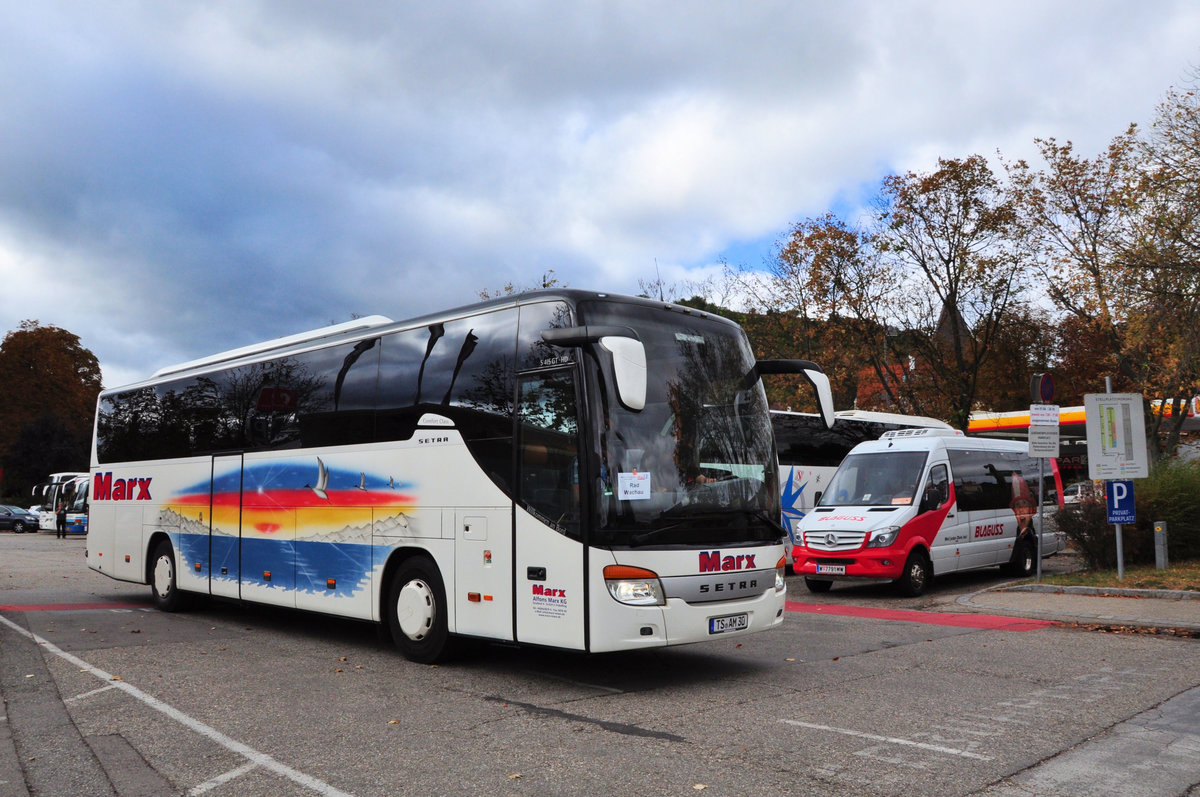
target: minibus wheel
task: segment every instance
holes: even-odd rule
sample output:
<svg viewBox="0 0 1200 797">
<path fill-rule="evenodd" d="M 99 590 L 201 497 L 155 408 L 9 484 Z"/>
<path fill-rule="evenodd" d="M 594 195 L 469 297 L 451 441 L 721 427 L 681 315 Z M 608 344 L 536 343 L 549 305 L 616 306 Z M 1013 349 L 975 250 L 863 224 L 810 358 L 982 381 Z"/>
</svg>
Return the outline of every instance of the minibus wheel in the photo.
<svg viewBox="0 0 1200 797">
<path fill-rule="evenodd" d="M 903 596 L 916 597 L 923 594 L 932 579 L 932 569 L 928 558 L 922 550 L 914 549 L 907 558 L 902 575 L 894 583 Z"/>
<path fill-rule="evenodd" d="M 415 662 L 428 664 L 443 660 L 449 653 L 445 592 L 441 576 L 433 561 L 424 556 L 415 556 L 404 562 L 397 571 L 391 582 L 387 607 L 387 619 L 393 642 L 406 658 Z"/>
<path fill-rule="evenodd" d="M 832 581 L 826 580 L 821 580 L 805 577 L 805 583 L 808 590 L 814 593 L 824 593 L 829 591 L 832 586 Z"/>
</svg>

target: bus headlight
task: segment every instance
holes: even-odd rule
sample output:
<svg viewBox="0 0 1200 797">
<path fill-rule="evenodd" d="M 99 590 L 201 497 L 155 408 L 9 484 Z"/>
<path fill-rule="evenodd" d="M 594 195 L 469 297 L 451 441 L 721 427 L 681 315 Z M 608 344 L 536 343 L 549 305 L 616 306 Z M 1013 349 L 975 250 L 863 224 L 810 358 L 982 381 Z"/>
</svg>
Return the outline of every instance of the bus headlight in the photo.
<svg viewBox="0 0 1200 797">
<path fill-rule="evenodd" d="M 775 577 L 775 589 L 777 593 L 785 591 L 786 587 L 785 577 L 786 569 L 786 556 L 777 562 Z"/>
<path fill-rule="evenodd" d="M 878 548 L 890 546 L 895 540 L 900 530 L 900 526 L 892 526 L 872 533 L 871 537 L 867 544 L 867 548 Z"/>
<path fill-rule="evenodd" d="M 603 570 L 607 588 L 613 598 L 622 604 L 647 606 L 654 605 L 665 605 L 665 597 L 663 587 L 656 573 L 647 569 L 620 565 L 608 565 Z"/>
</svg>

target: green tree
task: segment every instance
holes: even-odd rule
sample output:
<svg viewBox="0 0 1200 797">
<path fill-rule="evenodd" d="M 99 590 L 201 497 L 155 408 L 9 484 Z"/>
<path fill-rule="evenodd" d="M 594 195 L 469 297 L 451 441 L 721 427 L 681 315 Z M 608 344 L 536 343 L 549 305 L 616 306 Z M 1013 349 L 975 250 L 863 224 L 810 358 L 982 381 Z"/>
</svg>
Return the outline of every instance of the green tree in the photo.
<svg viewBox="0 0 1200 797">
<path fill-rule="evenodd" d="M 0 461 L 4 468 L 4 491 L 10 495 L 23 495 L 50 472 L 66 470 L 86 470 L 89 463 L 89 447 L 97 396 L 101 388 L 101 371 L 95 355 L 83 346 L 77 336 L 56 326 L 40 326 L 36 320 L 26 320 L 16 330 L 9 332 L 0 345 Z"/>
</svg>

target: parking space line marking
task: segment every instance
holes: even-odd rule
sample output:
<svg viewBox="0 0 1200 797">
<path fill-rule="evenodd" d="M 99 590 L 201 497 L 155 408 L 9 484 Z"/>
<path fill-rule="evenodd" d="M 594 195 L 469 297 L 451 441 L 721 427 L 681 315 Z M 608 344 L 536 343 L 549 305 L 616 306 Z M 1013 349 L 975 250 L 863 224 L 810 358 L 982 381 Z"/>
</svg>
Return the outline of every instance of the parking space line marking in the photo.
<svg viewBox="0 0 1200 797">
<path fill-rule="evenodd" d="M 110 684 L 73 697 L 64 699 L 63 704 L 76 702 L 92 696 L 115 688 L 115 684 Z"/>
<path fill-rule="evenodd" d="M 124 681 L 114 681 L 114 676 L 59 648 L 49 641 L 29 631 L 0 614 L 0 621 L 17 633 L 71 664 L 120 690 L 224 748 L 239 755 L 260 766 L 326 797 L 352 797 L 319 779 L 285 765 L 272 757 L 226 735 Z"/>
<path fill-rule="evenodd" d="M 914 747 L 939 753 L 985 761 L 993 760 L 992 757 L 959 749 L 945 747 L 893 737 L 888 737 L 847 729 L 786 719 L 781 719 L 780 722 L 799 727 L 837 733 L 878 742 Z"/>
<path fill-rule="evenodd" d="M 1029 631 L 1060 625 L 1059 622 L 1007 616 L 961 613 L 949 613 L 826 604 L 805 603 L 786 601 L 785 608 L 790 612 L 797 612 L 877 619 L 990 630 Z"/>
<path fill-rule="evenodd" d="M 213 789 L 239 777 L 257 768 L 259 765 L 253 762 L 249 762 L 242 766 L 230 771 L 217 776 L 193 788 L 188 792 L 189 796 L 203 794 Z"/>
</svg>

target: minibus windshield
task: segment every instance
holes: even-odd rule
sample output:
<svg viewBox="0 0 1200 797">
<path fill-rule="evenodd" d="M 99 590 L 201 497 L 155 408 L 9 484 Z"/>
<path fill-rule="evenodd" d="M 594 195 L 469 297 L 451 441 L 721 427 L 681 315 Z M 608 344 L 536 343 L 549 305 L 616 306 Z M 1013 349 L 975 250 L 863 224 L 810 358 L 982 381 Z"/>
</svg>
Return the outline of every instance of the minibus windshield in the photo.
<svg viewBox="0 0 1200 797">
<path fill-rule="evenodd" d="M 887 452 L 850 454 L 841 464 L 821 498 L 818 506 L 908 506 L 914 503 L 918 485 L 924 470 L 927 452 Z"/>
</svg>

